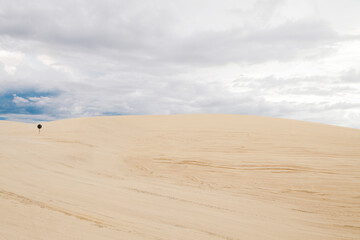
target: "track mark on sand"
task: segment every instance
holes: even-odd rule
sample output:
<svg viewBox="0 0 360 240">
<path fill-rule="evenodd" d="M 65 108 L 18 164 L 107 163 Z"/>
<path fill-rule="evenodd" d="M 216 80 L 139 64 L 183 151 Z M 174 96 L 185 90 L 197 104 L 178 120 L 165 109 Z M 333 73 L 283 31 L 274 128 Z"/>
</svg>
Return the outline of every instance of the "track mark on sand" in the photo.
<svg viewBox="0 0 360 240">
<path fill-rule="evenodd" d="M 193 201 L 188 200 L 171 196 L 161 194 L 147 191 L 129 187 L 125 187 L 123 188 L 132 191 L 134 191 L 140 193 L 154 196 L 159 197 L 165 198 L 173 200 L 182 202 L 196 205 L 205 207 L 210 208 L 221 210 L 229 211 L 230 212 L 234 212 L 233 210 L 225 208 L 207 204 Z"/>
<path fill-rule="evenodd" d="M 31 199 L 21 195 L 16 194 L 16 193 L 5 191 L 0 189 L 0 196 L 5 199 L 9 199 L 14 200 L 21 203 L 35 206 L 52 211 L 53 211 L 64 214 L 68 216 L 74 217 L 80 220 L 89 222 L 100 228 L 107 227 L 116 230 L 113 225 L 112 225 L 94 217 L 88 215 L 71 212 L 59 207 L 51 206 L 40 201 L 34 200 Z"/>
</svg>

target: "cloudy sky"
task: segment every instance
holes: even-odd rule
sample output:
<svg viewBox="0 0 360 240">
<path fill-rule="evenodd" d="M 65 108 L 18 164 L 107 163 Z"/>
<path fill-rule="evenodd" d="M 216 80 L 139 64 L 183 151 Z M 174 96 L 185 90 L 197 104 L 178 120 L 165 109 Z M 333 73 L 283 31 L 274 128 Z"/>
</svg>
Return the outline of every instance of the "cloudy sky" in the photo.
<svg viewBox="0 0 360 240">
<path fill-rule="evenodd" d="M 354 0 L 156 0 L 59 0 L 41 0 L 37 1 L 17 0 L 0 0 L 0 119 L 31 122 L 80 117 L 107 115 L 170 114 L 189 113 L 221 113 L 271 116 L 360 128 L 360 13 L 360 0 Z"/>
</svg>

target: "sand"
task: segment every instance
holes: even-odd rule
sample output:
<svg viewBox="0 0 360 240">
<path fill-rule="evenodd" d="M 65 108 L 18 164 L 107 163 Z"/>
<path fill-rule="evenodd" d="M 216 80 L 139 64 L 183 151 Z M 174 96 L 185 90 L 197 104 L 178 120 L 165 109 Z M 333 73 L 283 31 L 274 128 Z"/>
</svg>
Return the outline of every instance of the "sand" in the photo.
<svg viewBox="0 0 360 240">
<path fill-rule="evenodd" d="M 39 135 L 35 124 L 30 124 L 0 121 L 0 239 L 10 240 L 19 239 L 88 239 L 297 239 L 360 239 L 360 130 L 275 118 L 234 115 L 172 115 L 168 116 L 125 116 L 72 119 L 44 123 Z"/>
</svg>

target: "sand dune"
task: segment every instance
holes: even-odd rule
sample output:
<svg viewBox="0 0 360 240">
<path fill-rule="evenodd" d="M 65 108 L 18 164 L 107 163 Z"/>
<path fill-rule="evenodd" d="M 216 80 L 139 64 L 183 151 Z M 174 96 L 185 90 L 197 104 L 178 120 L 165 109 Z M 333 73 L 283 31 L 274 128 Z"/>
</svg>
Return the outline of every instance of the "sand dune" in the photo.
<svg viewBox="0 0 360 240">
<path fill-rule="evenodd" d="M 73 119 L 44 123 L 41 134 L 37 133 L 36 125 L 29 124 L 0 121 L 0 239 L 171 239 L 360 239 L 360 130 L 276 118 L 230 115 L 175 115 L 171 116 L 128 116 Z"/>
</svg>

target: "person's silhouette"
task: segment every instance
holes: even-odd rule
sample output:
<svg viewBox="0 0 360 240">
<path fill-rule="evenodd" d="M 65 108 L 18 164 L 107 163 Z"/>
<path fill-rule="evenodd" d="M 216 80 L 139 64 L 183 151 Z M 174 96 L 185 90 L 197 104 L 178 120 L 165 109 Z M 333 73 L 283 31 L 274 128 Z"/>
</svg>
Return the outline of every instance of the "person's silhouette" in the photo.
<svg viewBox="0 0 360 240">
<path fill-rule="evenodd" d="M 39 129 L 39 133 L 40 135 L 40 130 L 42 127 L 42 125 L 40 124 L 38 124 L 37 127 Z"/>
</svg>

